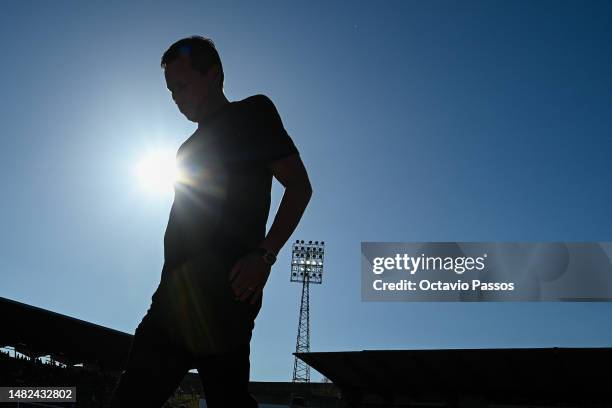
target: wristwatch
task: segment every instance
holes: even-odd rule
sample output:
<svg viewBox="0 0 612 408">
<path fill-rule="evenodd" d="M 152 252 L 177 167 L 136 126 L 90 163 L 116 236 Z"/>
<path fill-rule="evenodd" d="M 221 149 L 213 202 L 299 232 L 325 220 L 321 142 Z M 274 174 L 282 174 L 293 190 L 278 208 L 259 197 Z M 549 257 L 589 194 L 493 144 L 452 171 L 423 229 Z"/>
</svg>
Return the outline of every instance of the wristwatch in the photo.
<svg viewBox="0 0 612 408">
<path fill-rule="evenodd" d="M 260 247 L 256 249 L 255 248 L 254 253 L 261 256 L 267 264 L 272 265 L 276 262 L 276 255 L 275 253 L 264 248 Z"/>
</svg>

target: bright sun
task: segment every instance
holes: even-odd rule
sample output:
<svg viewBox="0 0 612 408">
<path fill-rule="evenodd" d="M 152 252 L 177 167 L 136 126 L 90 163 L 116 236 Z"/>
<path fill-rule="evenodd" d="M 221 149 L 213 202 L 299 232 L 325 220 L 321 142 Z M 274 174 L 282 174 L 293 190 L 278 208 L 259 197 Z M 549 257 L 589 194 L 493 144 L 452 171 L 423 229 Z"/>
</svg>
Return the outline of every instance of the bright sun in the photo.
<svg viewBox="0 0 612 408">
<path fill-rule="evenodd" d="M 148 153 L 142 157 L 135 167 L 136 176 L 139 181 L 139 185 L 148 192 L 162 194 L 169 193 L 173 191 L 174 182 L 179 178 L 179 171 L 176 164 L 175 153 L 171 150 L 164 150 L 160 149 Z"/>
</svg>

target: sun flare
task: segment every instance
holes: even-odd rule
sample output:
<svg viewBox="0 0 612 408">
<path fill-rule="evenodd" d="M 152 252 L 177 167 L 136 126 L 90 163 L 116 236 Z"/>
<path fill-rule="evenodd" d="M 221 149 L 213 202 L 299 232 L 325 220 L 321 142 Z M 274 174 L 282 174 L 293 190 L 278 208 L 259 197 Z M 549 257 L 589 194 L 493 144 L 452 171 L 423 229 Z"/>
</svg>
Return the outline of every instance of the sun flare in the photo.
<svg viewBox="0 0 612 408">
<path fill-rule="evenodd" d="M 156 150 L 147 153 L 139 160 L 135 167 L 135 173 L 140 186 L 149 193 L 154 193 L 163 194 L 172 192 L 175 181 L 179 178 L 179 170 L 176 163 L 175 154 L 172 150 Z"/>
</svg>

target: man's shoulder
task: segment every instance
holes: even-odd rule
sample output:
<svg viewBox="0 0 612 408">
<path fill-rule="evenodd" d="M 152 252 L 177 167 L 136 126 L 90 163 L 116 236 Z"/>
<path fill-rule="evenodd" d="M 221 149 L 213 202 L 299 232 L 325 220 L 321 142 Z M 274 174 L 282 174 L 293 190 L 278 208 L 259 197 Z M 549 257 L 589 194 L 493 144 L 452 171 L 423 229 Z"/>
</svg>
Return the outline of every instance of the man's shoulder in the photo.
<svg viewBox="0 0 612 408">
<path fill-rule="evenodd" d="M 260 115 L 263 114 L 276 112 L 276 108 L 271 100 L 268 96 L 262 94 L 258 94 L 246 98 L 240 101 L 236 102 L 237 104 L 243 111 Z"/>
</svg>

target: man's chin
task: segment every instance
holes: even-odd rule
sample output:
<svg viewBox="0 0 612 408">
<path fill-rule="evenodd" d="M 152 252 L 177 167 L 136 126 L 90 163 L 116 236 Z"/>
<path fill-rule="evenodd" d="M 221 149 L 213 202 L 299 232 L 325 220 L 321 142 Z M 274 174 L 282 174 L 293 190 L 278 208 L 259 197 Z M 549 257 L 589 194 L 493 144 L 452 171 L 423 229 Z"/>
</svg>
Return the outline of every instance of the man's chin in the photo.
<svg viewBox="0 0 612 408">
<path fill-rule="evenodd" d="M 198 123 L 195 115 L 191 112 L 183 112 L 183 114 L 186 118 L 188 120 L 192 122 Z"/>
</svg>

